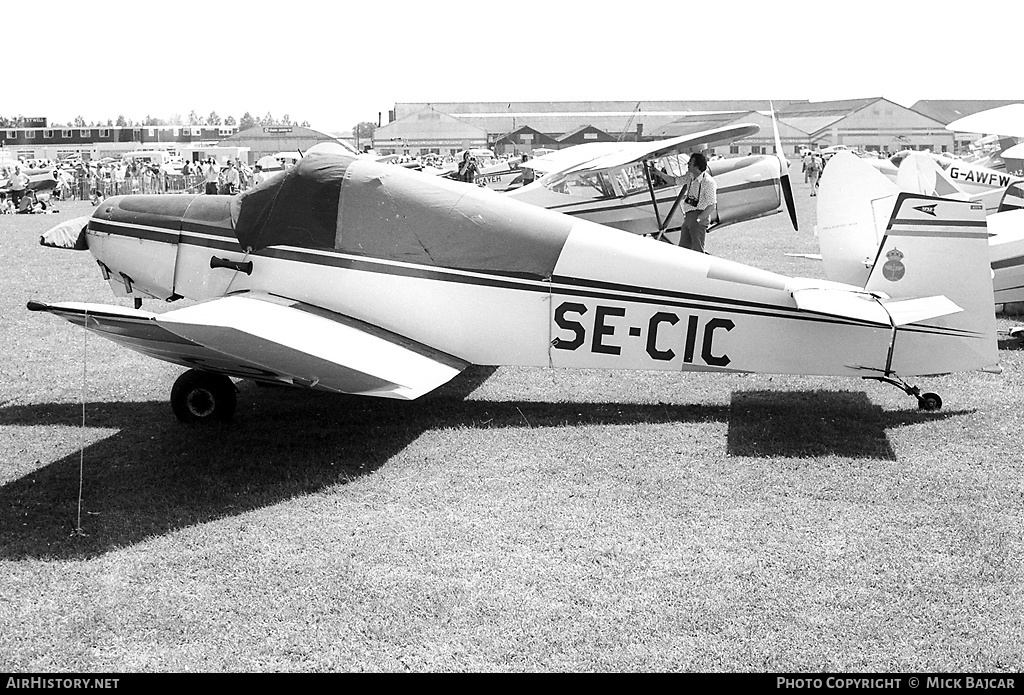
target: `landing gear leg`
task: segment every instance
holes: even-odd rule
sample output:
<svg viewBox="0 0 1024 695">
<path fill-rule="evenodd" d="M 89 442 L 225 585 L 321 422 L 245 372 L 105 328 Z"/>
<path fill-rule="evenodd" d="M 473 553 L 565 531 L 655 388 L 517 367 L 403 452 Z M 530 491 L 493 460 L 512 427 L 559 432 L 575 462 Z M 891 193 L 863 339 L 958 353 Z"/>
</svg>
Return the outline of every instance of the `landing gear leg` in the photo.
<svg viewBox="0 0 1024 695">
<path fill-rule="evenodd" d="M 178 419 L 184 423 L 194 423 L 218 421 L 227 422 L 232 418 L 237 404 L 236 389 L 231 379 L 224 375 L 191 369 L 181 375 L 173 385 L 170 398 L 172 409 Z"/>
<path fill-rule="evenodd" d="M 917 398 L 919 409 L 931 411 L 938 410 L 942 407 L 942 399 L 938 394 L 929 392 L 922 394 L 919 387 L 910 385 L 895 374 L 891 374 L 887 376 L 873 377 L 865 377 L 865 379 L 874 380 L 887 383 L 897 387 L 908 395 Z"/>
</svg>

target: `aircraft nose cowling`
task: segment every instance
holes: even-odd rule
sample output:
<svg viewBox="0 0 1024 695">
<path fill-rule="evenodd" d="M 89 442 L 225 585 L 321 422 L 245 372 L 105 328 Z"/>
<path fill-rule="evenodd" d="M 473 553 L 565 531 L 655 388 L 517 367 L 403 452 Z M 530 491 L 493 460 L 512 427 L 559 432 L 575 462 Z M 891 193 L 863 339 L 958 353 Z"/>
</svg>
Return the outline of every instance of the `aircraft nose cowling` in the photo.
<svg viewBox="0 0 1024 695">
<path fill-rule="evenodd" d="M 236 202 L 233 197 L 201 195 L 139 195 L 114 197 L 104 200 L 94 214 L 93 219 L 122 226 L 128 225 L 141 231 L 148 230 L 153 234 L 159 235 L 161 229 L 174 234 L 174 239 L 160 239 L 172 243 L 177 243 L 177 233 L 181 231 L 205 231 L 218 232 L 229 231 L 233 237 Z"/>
<path fill-rule="evenodd" d="M 118 296 L 151 297 L 167 299 L 180 295 L 175 290 L 175 274 L 183 235 L 201 233 L 234 237 L 233 197 L 223 196 L 165 194 L 157 195 L 111 197 L 103 201 L 90 220 L 88 231 L 89 249 L 100 263 Z"/>
<path fill-rule="evenodd" d="M 102 201 L 93 215 L 94 220 L 142 228 L 164 229 L 175 232 L 180 231 L 182 219 L 193 200 L 199 196 L 165 195 L 131 195 L 111 197 Z"/>
</svg>

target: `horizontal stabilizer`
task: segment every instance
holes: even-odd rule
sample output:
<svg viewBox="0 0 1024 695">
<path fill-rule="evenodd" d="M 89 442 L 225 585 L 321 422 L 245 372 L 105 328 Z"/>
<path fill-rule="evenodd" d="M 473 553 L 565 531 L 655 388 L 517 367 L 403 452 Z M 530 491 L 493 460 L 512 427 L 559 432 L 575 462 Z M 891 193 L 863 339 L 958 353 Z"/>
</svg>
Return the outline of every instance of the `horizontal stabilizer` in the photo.
<svg viewBox="0 0 1024 695">
<path fill-rule="evenodd" d="M 900 326 L 949 315 L 963 311 L 961 307 L 944 296 L 933 296 L 924 298 L 889 301 L 883 301 L 883 305 L 893 319 L 894 325 Z"/>
<path fill-rule="evenodd" d="M 160 314 L 112 306 L 70 303 L 48 305 L 31 301 L 28 309 L 54 313 L 129 348 L 165 361 L 238 377 L 280 382 L 338 392 L 411 400 L 443 385 L 469 365 L 464 361 L 375 326 L 313 306 L 265 295 L 234 295 Z"/>
<path fill-rule="evenodd" d="M 889 315 L 876 298 L 870 294 L 822 289 L 802 289 L 791 292 L 799 310 L 839 317 L 886 326 L 891 326 Z"/>
<path fill-rule="evenodd" d="M 943 296 L 901 300 L 891 300 L 864 293 L 811 288 L 794 290 L 792 294 L 800 310 L 886 326 L 900 326 L 961 312 L 962 308 Z"/>
</svg>

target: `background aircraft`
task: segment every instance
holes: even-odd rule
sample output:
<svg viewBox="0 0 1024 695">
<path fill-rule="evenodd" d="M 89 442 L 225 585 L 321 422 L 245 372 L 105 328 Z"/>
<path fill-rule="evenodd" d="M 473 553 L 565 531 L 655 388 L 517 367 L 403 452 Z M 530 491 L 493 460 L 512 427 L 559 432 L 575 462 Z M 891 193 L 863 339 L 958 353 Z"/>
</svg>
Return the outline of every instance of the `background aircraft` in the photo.
<svg viewBox="0 0 1024 695">
<path fill-rule="evenodd" d="M 761 128 L 754 124 L 737 124 L 657 141 L 633 143 L 596 143 L 579 146 L 543 157 L 525 165 L 544 173 L 536 181 L 506 194 L 514 199 L 641 235 L 668 235 L 670 241 L 677 242 L 683 215 L 677 213 L 684 191 L 675 181 L 686 172 L 686 163 L 690 153 L 728 144 L 758 132 Z M 717 212 L 712 218 L 712 228 L 777 212 L 786 205 L 795 229 L 797 224 L 788 172 L 788 161 L 780 153 L 709 161 L 709 169 L 718 186 Z"/>
<path fill-rule="evenodd" d="M 941 406 L 941 399 L 907 383 L 903 377 L 996 367 L 998 361 L 984 219 L 974 204 L 907 194 L 896 204 L 880 258 L 901 254 L 906 277 L 894 277 L 888 259 L 874 264 L 860 286 L 790 278 L 549 211 L 475 187 L 356 157 L 308 154 L 293 167 L 239 196 L 169 195 L 112 197 L 79 222 L 79 233 L 45 234 L 42 243 L 88 249 L 117 295 L 136 299 L 136 308 L 91 304 L 29 302 L 29 309 L 54 313 L 146 355 L 189 367 L 171 389 L 171 407 L 182 421 L 226 420 L 233 414 L 236 395 L 232 377 L 322 390 L 412 400 L 450 380 L 469 364 L 680 371 L 759 372 L 860 377 L 896 384 L 927 410 Z M 140 310 L 144 296 L 169 302 L 188 297 L 194 304 L 158 314 Z M 945 226 L 936 227 L 917 209 L 930 205 Z"/>
<path fill-rule="evenodd" d="M 1008 187 L 1024 183 L 1024 178 L 999 170 L 947 156 L 924 152 L 906 150 L 897 153 L 888 159 L 869 159 L 865 160 L 899 186 L 898 177 L 904 160 L 909 156 L 918 160 L 923 157 L 929 158 L 943 171 L 956 188 L 984 205 L 987 212 L 994 212 L 1000 210 Z M 920 167 L 918 163 L 912 163 L 912 167 Z"/>
<path fill-rule="evenodd" d="M 17 164 L 20 168 L 22 173 L 28 177 L 27 189 L 40 193 L 51 191 L 56 187 L 57 181 L 55 177 L 56 170 L 51 167 L 36 168 L 28 166 L 24 164 Z M 10 193 L 10 177 L 0 169 L 0 192 Z M 10 165 L 9 172 L 13 173 L 15 165 Z"/>
<path fill-rule="evenodd" d="M 818 211 L 818 234 L 827 278 L 841 282 L 858 283 L 865 279 L 883 241 L 892 211 L 901 194 L 906 192 L 945 196 L 981 205 L 980 201 L 962 191 L 930 157 L 921 153 L 909 155 L 901 164 L 896 183 L 879 173 L 870 163 L 851 154 L 841 153 L 832 158 L 819 188 Z M 1024 209 L 1010 208 L 986 215 L 995 304 L 1004 304 L 1024 301 Z"/>
</svg>

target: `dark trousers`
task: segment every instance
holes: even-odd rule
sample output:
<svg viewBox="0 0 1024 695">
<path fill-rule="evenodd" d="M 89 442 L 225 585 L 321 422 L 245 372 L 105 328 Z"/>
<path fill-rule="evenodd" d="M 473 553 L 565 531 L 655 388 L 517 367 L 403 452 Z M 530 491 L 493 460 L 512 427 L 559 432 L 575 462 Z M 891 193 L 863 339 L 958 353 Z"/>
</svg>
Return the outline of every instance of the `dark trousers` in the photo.
<svg viewBox="0 0 1024 695">
<path fill-rule="evenodd" d="M 16 209 L 25 193 L 26 193 L 26 189 L 11 189 L 10 194 L 13 207 Z"/>
<path fill-rule="evenodd" d="M 698 220 L 699 211 L 694 210 L 686 212 L 682 227 L 679 246 L 686 248 L 705 254 L 705 240 L 708 227 L 706 224 L 701 224 Z"/>
<path fill-rule="evenodd" d="M 207 182 L 205 185 L 205 193 L 209 195 L 214 195 L 218 194 L 218 186 L 217 182 Z"/>
</svg>

